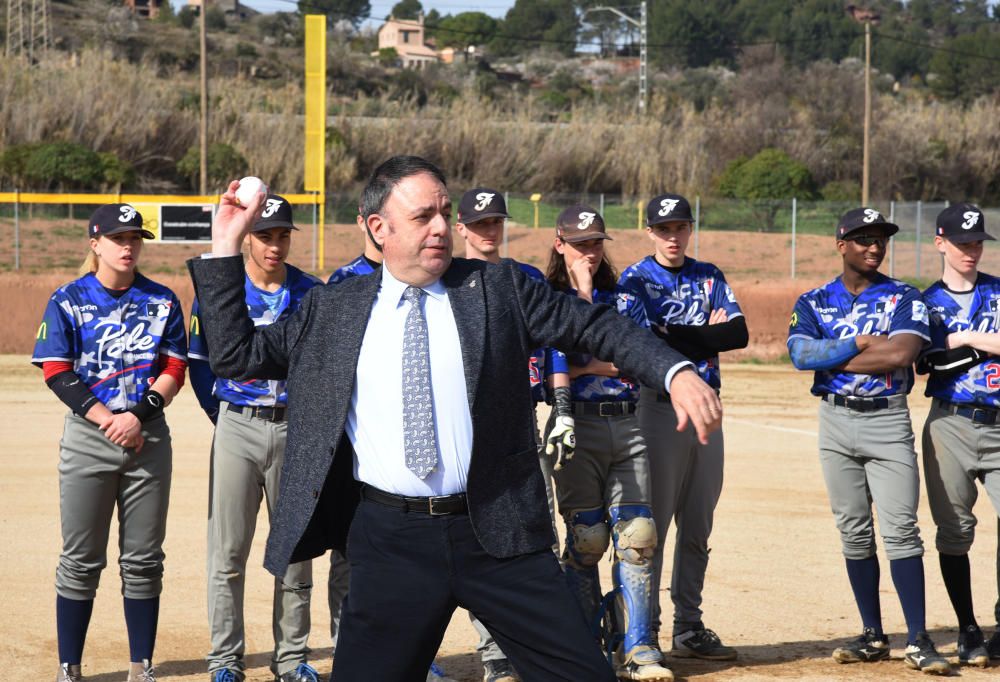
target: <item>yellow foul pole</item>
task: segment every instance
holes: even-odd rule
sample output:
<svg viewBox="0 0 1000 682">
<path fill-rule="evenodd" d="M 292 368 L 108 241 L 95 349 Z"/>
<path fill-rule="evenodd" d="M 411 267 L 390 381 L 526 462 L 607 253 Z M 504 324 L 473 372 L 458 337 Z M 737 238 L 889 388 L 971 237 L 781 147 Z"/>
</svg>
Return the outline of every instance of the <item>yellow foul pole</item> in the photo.
<svg viewBox="0 0 1000 682">
<path fill-rule="evenodd" d="M 318 269 L 323 271 L 325 256 L 325 154 L 326 120 L 326 15 L 305 15 L 305 78 L 304 191 L 317 193 L 318 209 Z"/>
</svg>

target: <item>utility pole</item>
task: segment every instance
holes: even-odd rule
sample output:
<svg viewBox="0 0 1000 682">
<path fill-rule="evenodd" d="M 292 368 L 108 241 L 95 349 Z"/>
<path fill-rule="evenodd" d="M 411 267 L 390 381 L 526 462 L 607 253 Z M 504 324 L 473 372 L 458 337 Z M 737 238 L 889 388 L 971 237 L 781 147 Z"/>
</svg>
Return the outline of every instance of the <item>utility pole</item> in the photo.
<svg viewBox="0 0 1000 682">
<path fill-rule="evenodd" d="M 877 11 L 853 5 L 848 5 L 846 11 L 854 20 L 864 24 L 865 32 L 864 107 L 863 140 L 862 198 L 862 205 L 867 206 L 869 202 L 870 176 L 870 142 L 871 118 L 871 26 L 880 23 L 880 15 Z"/>
<path fill-rule="evenodd" d="M 647 0 L 642 0 L 640 6 L 640 19 L 637 20 L 627 15 L 617 8 L 606 6 L 599 6 L 586 9 L 583 14 L 584 19 L 589 12 L 605 11 L 612 12 L 627 22 L 638 28 L 640 33 L 640 53 L 638 107 L 639 112 L 644 114 L 647 108 L 648 92 L 647 69 L 648 64 L 647 5 Z"/>
<path fill-rule="evenodd" d="M 207 195 L 207 143 L 208 109 L 207 70 L 206 60 L 207 56 L 206 21 L 207 0 L 201 0 L 199 15 L 200 69 L 200 115 L 199 138 L 200 163 L 199 176 L 199 193 L 203 196 Z"/>
<path fill-rule="evenodd" d="M 5 52 L 6 57 L 26 56 L 30 63 L 44 55 L 51 43 L 51 35 L 48 0 L 31 0 L 29 10 L 26 5 L 26 0 L 7 0 L 7 18 Z"/>
</svg>

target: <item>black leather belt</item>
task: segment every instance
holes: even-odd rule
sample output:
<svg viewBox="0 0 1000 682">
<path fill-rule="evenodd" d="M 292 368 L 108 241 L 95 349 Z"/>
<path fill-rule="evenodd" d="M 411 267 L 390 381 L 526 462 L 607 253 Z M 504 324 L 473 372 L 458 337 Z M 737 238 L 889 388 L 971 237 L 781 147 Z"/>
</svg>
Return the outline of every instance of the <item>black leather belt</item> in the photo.
<svg viewBox="0 0 1000 682">
<path fill-rule="evenodd" d="M 365 484 L 361 487 L 361 498 L 389 507 L 409 512 L 421 513 L 436 516 L 468 514 L 468 507 L 466 494 L 462 493 L 443 496 L 421 497 L 412 497 L 392 494 Z"/>
<path fill-rule="evenodd" d="M 573 412 L 577 415 L 582 415 L 606 417 L 622 416 L 634 414 L 636 411 L 636 404 L 628 401 L 586 402 L 573 402 Z"/>
<path fill-rule="evenodd" d="M 872 398 L 853 396 L 845 396 L 837 394 L 826 394 L 823 399 L 837 406 L 844 407 L 861 412 L 870 412 L 888 408 L 891 405 L 889 399 L 884 397 L 880 398 Z"/>
<path fill-rule="evenodd" d="M 287 406 L 275 405 L 277 406 L 245 406 L 229 403 L 227 410 L 269 421 L 276 422 L 282 422 L 286 420 L 287 412 Z"/>
<path fill-rule="evenodd" d="M 939 399 L 938 402 L 939 407 L 953 415 L 961 416 L 971 420 L 972 422 L 985 425 L 995 425 L 1000 415 L 1000 410 L 986 407 L 967 404 L 959 404 Z"/>
</svg>

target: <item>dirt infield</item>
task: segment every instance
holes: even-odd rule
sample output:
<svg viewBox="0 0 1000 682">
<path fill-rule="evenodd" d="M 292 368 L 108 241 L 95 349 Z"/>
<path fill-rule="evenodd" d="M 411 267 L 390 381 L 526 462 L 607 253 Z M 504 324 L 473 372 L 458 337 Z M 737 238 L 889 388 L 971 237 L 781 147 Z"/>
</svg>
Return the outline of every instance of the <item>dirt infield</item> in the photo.
<svg viewBox="0 0 1000 682">
<path fill-rule="evenodd" d="M 894 660 L 868 666 L 839 666 L 828 657 L 836 643 L 860 630 L 816 456 L 816 401 L 808 396 L 809 377 L 784 368 L 726 364 L 724 371 L 726 408 L 727 479 L 717 516 L 704 603 L 707 624 L 740 650 L 740 661 L 720 664 L 671 659 L 669 663 L 681 679 L 755 680 L 776 678 L 818 680 L 918 679 L 901 661 L 903 618 L 885 567 L 881 592 L 887 631 L 892 633 Z M 59 550 L 57 452 L 64 410 L 23 356 L 1 356 L 0 409 L 9 417 L 2 430 L 0 495 L 3 538 L 0 569 L 5 616 L 0 634 L 0 679 L 20 679 L 30 672 L 47 678 L 55 669 L 54 571 Z M 174 471 L 166 550 L 166 576 L 156 657 L 161 680 L 206 680 L 204 657 L 208 642 L 205 600 L 205 552 L 208 464 L 211 427 L 187 387 L 167 411 L 174 438 Z M 90 682 L 124 681 L 127 649 L 116 566 L 117 549 L 111 548 L 86 647 L 84 671 Z M 260 566 L 267 523 L 262 514 L 250 562 L 246 606 L 250 680 L 268 680 L 271 582 Z M 976 510 L 983 522 L 981 535 L 972 552 L 974 590 L 981 624 L 991 625 L 995 588 L 996 517 L 984 495 Z M 919 514 L 928 549 L 925 561 L 928 579 L 928 624 L 944 652 L 954 654 L 953 618 L 939 574 L 929 513 L 923 500 Z M 475 636 L 463 611 L 454 616 L 438 658 L 450 674 L 464 682 L 482 679 L 474 653 Z M 325 582 L 329 565 L 321 558 L 314 563 L 313 634 L 314 660 L 323 673 L 331 669 Z M 926 398 L 912 399 L 915 426 L 919 429 L 927 410 Z M 962 670 L 967 679 L 994 679 L 994 670 Z M 600 567 L 607 585 L 609 565 L 605 560 Z M 661 601 L 669 610 L 669 592 L 662 592 Z M 385 642 L 387 656 L 392 654 L 392 642 Z"/>
</svg>

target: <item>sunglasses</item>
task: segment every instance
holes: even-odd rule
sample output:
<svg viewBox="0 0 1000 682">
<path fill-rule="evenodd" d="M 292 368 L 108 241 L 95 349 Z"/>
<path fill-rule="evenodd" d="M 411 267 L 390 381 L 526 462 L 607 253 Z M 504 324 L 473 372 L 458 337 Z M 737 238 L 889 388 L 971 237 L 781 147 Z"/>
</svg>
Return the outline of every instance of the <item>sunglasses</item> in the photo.
<svg viewBox="0 0 1000 682">
<path fill-rule="evenodd" d="M 887 245 L 889 238 L 885 236 L 879 236 L 861 235 L 850 239 L 850 240 L 864 247 L 869 247 L 875 244 L 881 247 L 885 247 Z"/>
</svg>

